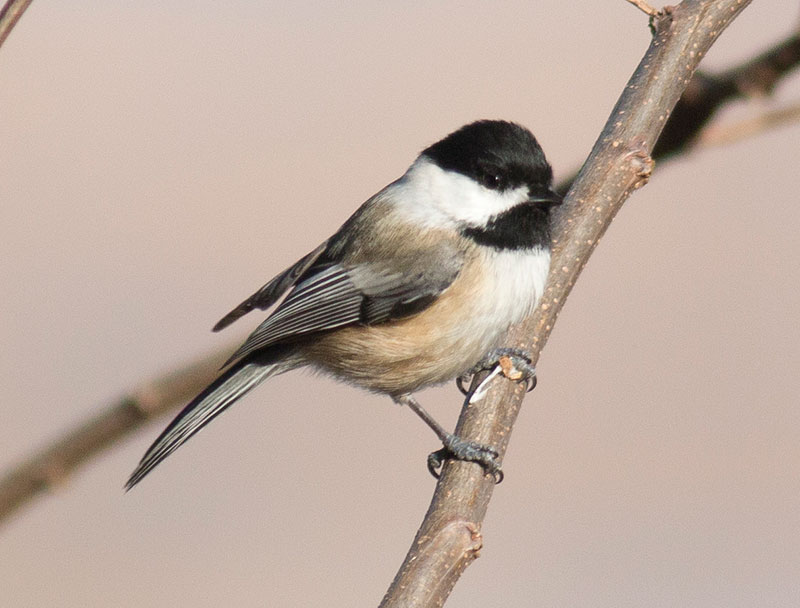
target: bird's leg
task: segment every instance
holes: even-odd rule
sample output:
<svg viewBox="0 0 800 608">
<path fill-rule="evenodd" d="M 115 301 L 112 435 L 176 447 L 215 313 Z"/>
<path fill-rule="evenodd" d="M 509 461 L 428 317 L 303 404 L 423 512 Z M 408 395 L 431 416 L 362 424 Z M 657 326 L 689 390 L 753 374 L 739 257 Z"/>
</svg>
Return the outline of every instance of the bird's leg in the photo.
<svg viewBox="0 0 800 608">
<path fill-rule="evenodd" d="M 469 392 L 467 388 L 474 375 L 482 371 L 491 371 L 488 377 L 474 390 L 470 399 L 471 403 L 480 399 L 483 395 L 488 384 L 494 376 L 501 373 L 507 378 L 517 382 L 526 382 L 528 393 L 535 388 L 537 381 L 535 368 L 531 363 L 531 358 L 528 352 L 522 349 L 508 348 L 498 348 L 491 351 L 466 373 L 456 379 L 457 386 L 463 394 L 468 395 Z"/>
<path fill-rule="evenodd" d="M 465 440 L 445 430 L 421 405 L 412 394 L 403 394 L 392 397 L 396 403 L 407 406 L 421 418 L 436 434 L 441 441 L 444 448 L 428 455 L 428 469 L 434 477 L 439 478 L 439 470 L 446 459 L 451 458 L 468 462 L 474 462 L 481 465 L 486 473 L 492 475 L 496 483 L 500 483 L 503 478 L 503 473 L 498 459 L 499 455 L 497 451 L 490 447 L 471 441 Z"/>
</svg>

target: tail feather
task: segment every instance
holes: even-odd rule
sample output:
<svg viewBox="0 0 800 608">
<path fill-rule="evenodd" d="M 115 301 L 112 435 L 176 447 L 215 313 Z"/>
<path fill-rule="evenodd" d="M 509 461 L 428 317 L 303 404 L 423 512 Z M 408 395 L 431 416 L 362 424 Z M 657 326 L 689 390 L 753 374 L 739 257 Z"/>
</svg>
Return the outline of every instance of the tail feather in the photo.
<svg viewBox="0 0 800 608">
<path fill-rule="evenodd" d="M 279 364 L 267 364 L 242 361 L 225 372 L 194 399 L 180 412 L 149 448 L 124 486 L 128 491 L 141 480 L 162 461 L 218 415 L 268 377 L 286 371 L 286 367 Z"/>
</svg>

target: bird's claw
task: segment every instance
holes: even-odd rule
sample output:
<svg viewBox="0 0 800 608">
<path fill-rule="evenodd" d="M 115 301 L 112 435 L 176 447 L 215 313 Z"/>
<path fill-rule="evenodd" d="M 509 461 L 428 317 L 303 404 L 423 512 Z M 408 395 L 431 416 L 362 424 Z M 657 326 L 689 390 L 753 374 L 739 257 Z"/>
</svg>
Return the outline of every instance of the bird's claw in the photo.
<svg viewBox="0 0 800 608">
<path fill-rule="evenodd" d="M 466 373 L 456 378 L 456 383 L 459 390 L 465 395 L 469 394 L 468 386 L 475 374 L 484 371 L 490 370 L 494 371 L 498 368 L 505 377 L 516 382 L 526 382 L 526 392 L 532 391 L 537 384 L 536 369 L 531 362 L 531 358 L 528 352 L 522 349 L 512 348 L 499 348 L 490 352 Z M 482 389 L 487 380 L 497 374 L 492 374 L 475 390 L 475 394 L 482 394 Z M 477 400 L 473 397 L 472 401 Z"/>
<path fill-rule="evenodd" d="M 490 352 L 470 370 L 456 379 L 457 388 L 469 398 L 469 402 L 473 403 L 480 400 L 486 392 L 488 385 L 494 377 L 501 374 L 507 378 L 518 383 L 525 382 L 527 392 L 533 390 L 537 383 L 536 372 L 529 354 L 525 350 L 514 348 L 499 348 Z M 492 476 L 497 484 L 503 480 L 504 475 L 498 459 L 499 455 L 497 451 L 487 446 L 462 439 L 454 435 L 449 435 L 442 449 L 430 454 L 428 458 L 428 468 L 432 475 L 438 479 L 443 462 L 449 458 L 480 464 L 486 473 Z M 489 370 L 489 373 L 472 392 L 469 387 L 475 374 Z"/>
<path fill-rule="evenodd" d="M 471 381 L 473 374 L 469 372 L 455 378 L 457 387 L 461 393 L 465 396 L 469 394 L 469 390 L 468 386 Z M 464 386 L 467 385 L 467 387 Z"/>
<path fill-rule="evenodd" d="M 484 469 L 485 473 L 492 476 L 496 485 L 503 481 L 504 474 L 498 460 L 499 454 L 495 449 L 475 442 L 464 440 L 455 435 L 449 435 L 442 449 L 429 454 L 427 463 L 429 471 L 435 478 L 439 478 L 441 469 L 446 459 L 452 459 L 477 463 Z"/>
</svg>

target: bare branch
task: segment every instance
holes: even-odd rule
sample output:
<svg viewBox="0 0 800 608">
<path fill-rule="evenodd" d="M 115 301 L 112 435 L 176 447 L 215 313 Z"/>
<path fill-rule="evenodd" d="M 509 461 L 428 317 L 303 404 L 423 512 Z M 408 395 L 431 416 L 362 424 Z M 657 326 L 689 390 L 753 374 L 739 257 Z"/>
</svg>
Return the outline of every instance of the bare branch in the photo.
<svg viewBox="0 0 800 608">
<path fill-rule="evenodd" d="M 530 349 L 535 363 L 548 338 L 558 314 L 591 253 L 628 195 L 646 182 L 653 164 L 649 156 L 667 119 L 702 57 L 725 28 L 750 2 L 740 0 L 688 0 L 651 20 L 655 30 L 653 42 L 630 80 L 556 218 L 551 272 L 542 302 L 532 316 L 510 333 L 510 344 Z M 494 488 L 493 480 L 481 474 L 480 468 L 468 463 L 450 461 L 445 466 L 427 514 L 398 573 L 381 604 L 383 608 L 441 606 L 468 562 L 455 555 L 454 567 L 443 570 L 442 579 L 419 578 L 415 563 L 452 521 L 469 522 L 479 531 Z M 495 381 L 480 406 L 463 408 L 456 432 L 463 437 L 494 445 L 503 456 L 525 389 L 512 383 Z M 416 590 L 409 598 L 408 589 Z"/>
<path fill-rule="evenodd" d="M 214 380 L 225 357 L 220 352 L 196 361 L 152 381 L 146 382 L 62 437 L 50 446 L 21 463 L 0 479 L 0 523 L 34 497 L 57 486 L 78 466 L 142 425 L 147 421 L 166 412 L 187 401 Z"/>
<path fill-rule="evenodd" d="M 655 17 L 658 15 L 659 11 L 651 6 L 644 0 L 625 0 L 635 6 L 646 14 L 651 17 Z"/>
<path fill-rule="evenodd" d="M 763 112 L 755 116 L 729 124 L 722 124 L 709 127 L 696 139 L 695 146 L 704 148 L 732 143 L 743 139 L 752 137 L 762 132 L 793 123 L 800 123 L 800 103 L 787 107 L 774 109 Z"/>
<path fill-rule="evenodd" d="M 32 1 L 33 0 L 9 0 L 0 11 L 0 47 Z"/>
</svg>

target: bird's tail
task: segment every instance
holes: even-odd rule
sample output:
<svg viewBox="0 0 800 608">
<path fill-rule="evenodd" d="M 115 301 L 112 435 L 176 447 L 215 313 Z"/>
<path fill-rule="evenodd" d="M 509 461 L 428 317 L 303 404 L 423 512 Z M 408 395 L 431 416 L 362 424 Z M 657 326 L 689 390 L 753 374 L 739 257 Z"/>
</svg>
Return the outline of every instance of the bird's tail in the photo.
<svg viewBox="0 0 800 608">
<path fill-rule="evenodd" d="M 129 490 L 140 481 L 156 466 L 207 424 L 231 405 L 267 378 L 289 370 L 294 366 L 285 362 L 266 363 L 244 360 L 237 363 L 227 370 L 188 404 L 174 419 L 149 448 L 126 483 L 125 488 Z"/>
</svg>

